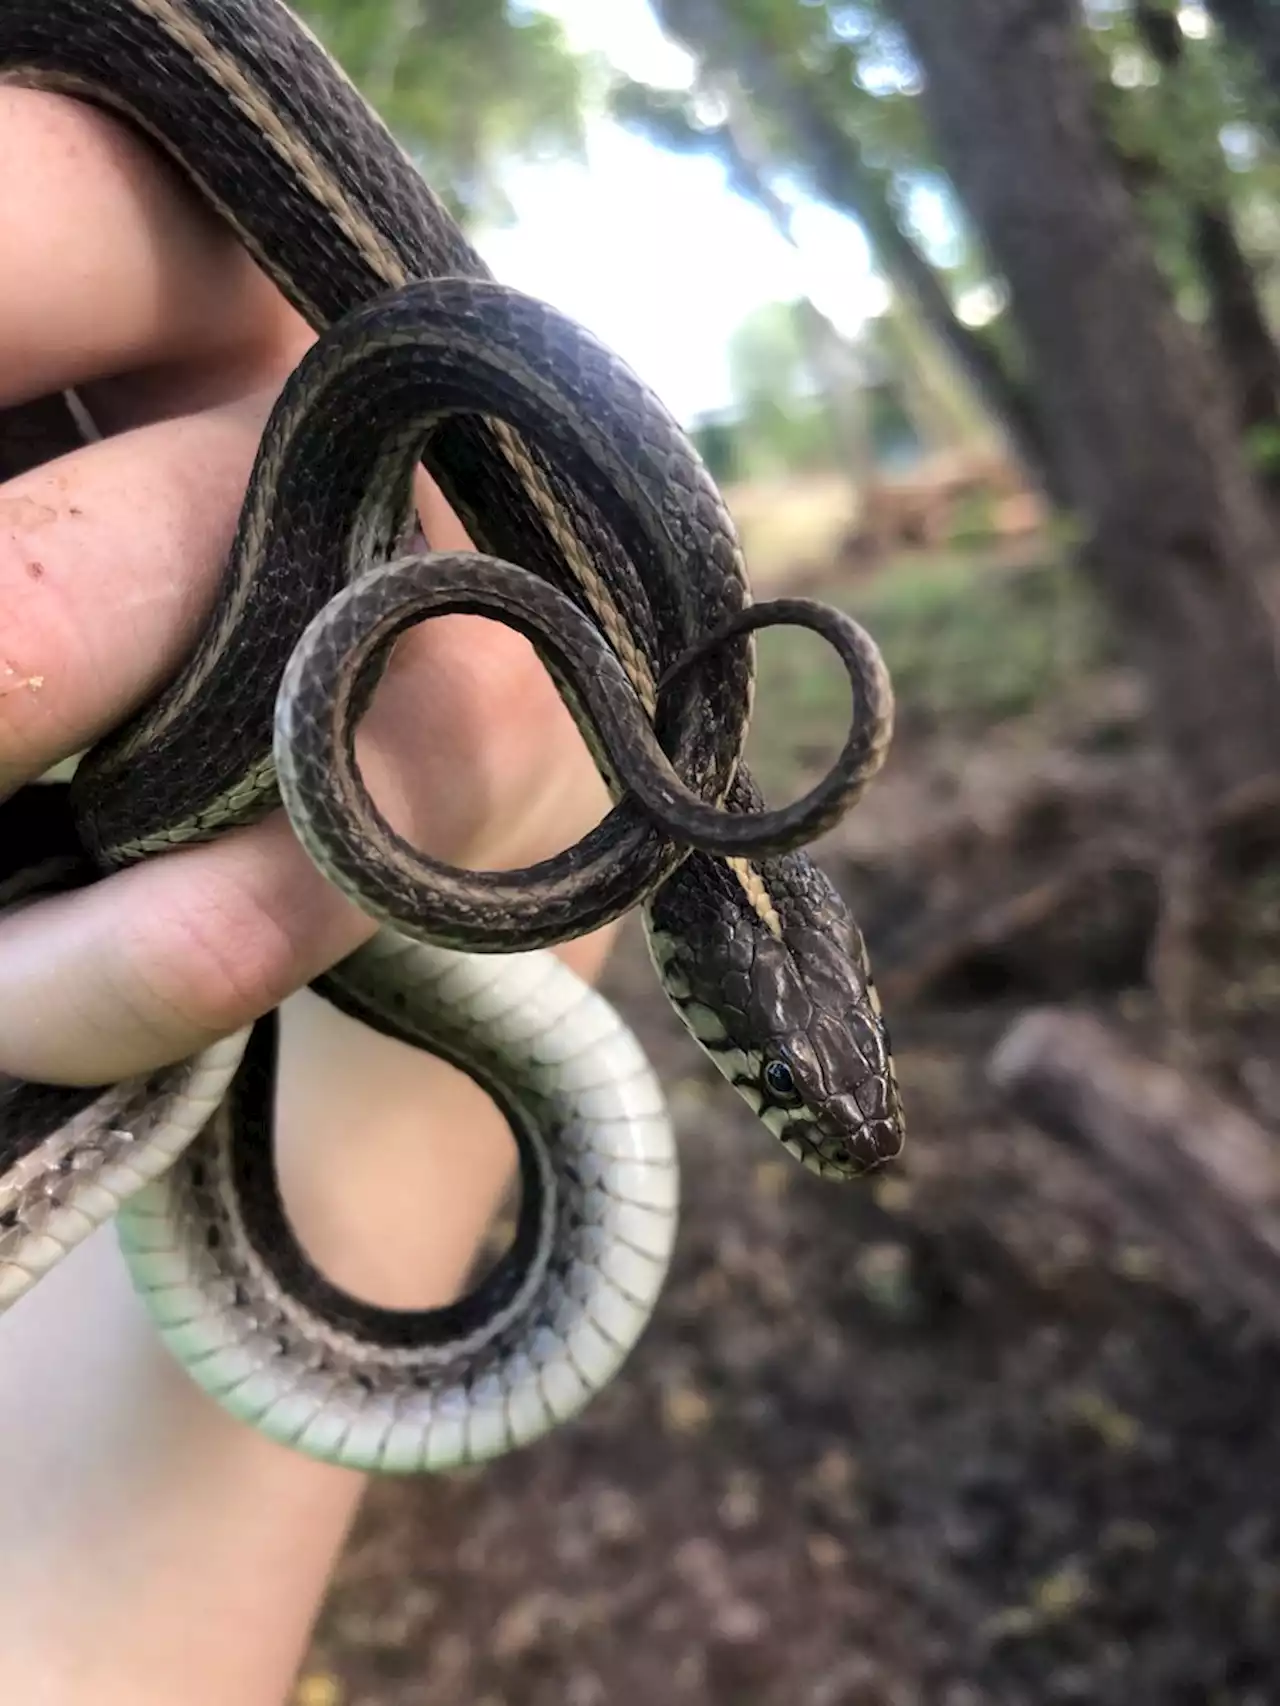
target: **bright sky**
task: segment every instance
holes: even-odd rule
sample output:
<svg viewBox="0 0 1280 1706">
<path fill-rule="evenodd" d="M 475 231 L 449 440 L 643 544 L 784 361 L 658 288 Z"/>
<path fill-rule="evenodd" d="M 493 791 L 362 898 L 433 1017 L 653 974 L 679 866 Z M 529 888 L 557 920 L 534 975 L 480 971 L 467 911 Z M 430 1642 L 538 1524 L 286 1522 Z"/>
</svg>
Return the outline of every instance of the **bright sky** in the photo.
<svg viewBox="0 0 1280 1706">
<path fill-rule="evenodd" d="M 855 225 L 818 206 L 802 205 L 796 213 L 799 258 L 762 212 L 730 193 L 715 161 L 671 155 L 601 119 L 589 129 L 587 165 L 524 166 L 510 173 L 508 189 L 519 220 L 512 228 L 485 234 L 478 244 L 501 281 L 548 300 L 596 333 L 631 364 L 682 421 L 731 400 L 724 352 L 728 336 L 755 307 L 807 292 L 842 329 L 855 330 L 882 299 L 879 284 L 871 277 L 865 243 Z M 600 52 L 625 73 L 654 84 L 687 84 L 689 61 L 660 32 L 645 0 L 538 0 L 538 8 L 560 18 L 573 49 Z"/>
</svg>

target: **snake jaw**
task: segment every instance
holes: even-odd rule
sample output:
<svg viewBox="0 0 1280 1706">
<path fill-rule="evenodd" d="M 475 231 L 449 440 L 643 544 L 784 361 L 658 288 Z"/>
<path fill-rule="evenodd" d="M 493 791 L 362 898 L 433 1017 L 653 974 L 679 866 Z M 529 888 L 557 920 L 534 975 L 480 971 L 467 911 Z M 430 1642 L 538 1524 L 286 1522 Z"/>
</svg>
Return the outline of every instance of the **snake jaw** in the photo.
<svg viewBox="0 0 1280 1706">
<path fill-rule="evenodd" d="M 685 1026 L 766 1127 L 808 1170 L 827 1178 L 856 1179 L 895 1158 L 903 1146 L 903 1116 L 887 1033 L 858 926 L 837 891 L 809 862 L 790 858 L 771 862 L 761 873 L 778 901 L 781 936 L 766 930 L 726 881 L 720 894 L 711 893 L 706 867 L 690 862 L 652 905 L 649 944 L 669 998 Z M 683 897 L 678 910 L 671 895 Z"/>
<path fill-rule="evenodd" d="M 899 1155 L 903 1143 L 900 1124 L 885 1117 L 867 1118 L 854 1095 L 843 1095 L 829 1099 L 821 1108 L 793 1112 L 782 1108 L 761 1108 L 761 1118 L 781 1143 L 810 1171 L 823 1177 L 844 1180 L 861 1178 Z"/>
</svg>

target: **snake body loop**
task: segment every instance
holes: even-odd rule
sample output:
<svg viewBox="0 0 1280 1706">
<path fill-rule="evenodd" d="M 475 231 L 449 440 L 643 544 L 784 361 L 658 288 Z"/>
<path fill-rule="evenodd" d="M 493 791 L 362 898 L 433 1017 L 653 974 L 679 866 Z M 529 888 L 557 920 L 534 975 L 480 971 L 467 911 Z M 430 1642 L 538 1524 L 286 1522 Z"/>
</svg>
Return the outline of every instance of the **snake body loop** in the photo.
<svg viewBox="0 0 1280 1706">
<path fill-rule="evenodd" d="M 286 807 L 315 861 L 383 926 L 374 941 L 314 985 L 344 1011 L 467 1070 L 508 1115 L 522 1159 L 523 1202 L 512 1250 L 473 1294 L 448 1310 L 402 1313 L 356 1303 L 315 1272 L 287 1226 L 269 1157 L 274 1021 L 140 1084 L 90 1092 L 0 1080 L 0 1304 L 13 1299 L 89 1228 L 118 1209 L 126 1258 L 168 1342 L 206 1388 L 239 1416 L 307 1452 L 367 1468 L 434 1469 L 508 1450 L 569 1416 L 616 1371 L 652 1311 L 669 1257 L 676 1203 L 674 1151 L 656 1083 L 620 1020 L 544 951 L 640 904 L 662 986 L 690 1031 L 785 1145 L 815 1172 L 850 1178 L 898 1152 L 903 1114 L 862 939 L 842 900 L 799 847 L 848 808 L 883 761 L 893 720 L 890 686 L 876 646 L 852 620 L 801 601 L 752 606 L 737 536 L 713 483 L 674 420 L 616 357 L 550 308 L 499 286 L 360 96 L 278 0 L 0 0 L 0 78 L 90 99 L 119 113 L 159 144 L 321 336 L 282 392 L 261 444 L 217 601 L 195 651 L 171 683 L 82 762 L 69 797 L 26 789 L 0 815 L 0 902 L 123 867 Z M 462 872 L 430 862 L 393 835 L 362 791 L 351 742 L 396 632 L 450 608 L 479 611 L 529 633 L 581 727 L 616 803 L 602 824 L 568 852 L 520 873 Z M 781 620 L 811 625 L 834 643 L 853 684 L 854 726 L 831 776 L 797 804 L 769 813 L 742 762 L 753 684 L 752 630 Z M 430 469 L 480 549 L 475 557 L 407 557 L 414 467 Z"/>
</svg>

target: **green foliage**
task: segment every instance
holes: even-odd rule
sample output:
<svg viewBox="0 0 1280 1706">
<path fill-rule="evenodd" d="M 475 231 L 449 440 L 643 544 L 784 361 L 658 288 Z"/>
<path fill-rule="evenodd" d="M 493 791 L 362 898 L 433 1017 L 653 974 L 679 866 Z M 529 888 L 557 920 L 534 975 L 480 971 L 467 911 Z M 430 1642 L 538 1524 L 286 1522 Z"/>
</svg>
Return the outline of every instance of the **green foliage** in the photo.
<svg viewBox="0 0 1280 1706">
<path fill-rule="evenodd" d="M 745 412 L 735 411 L 731 419 L 709 419 L 694 424 L 691 436 L 714 479 L 722 485 L 742 480 L 795 475 L 835 466 L 837 456 L 827 410 L 815 399 L 785 403 L 761 393 Z"/>
<path fill-rule="evenodd" d="M 727 356 L 736 417 L 729 463 L 736 478 L 798 473 L 839 464 L 843 450 L 837 412 L 846 398 L 834 394 L 838 387 L 851 388 L 852 376 L 835 375 L 820 366 L 821 354 L 814 332 L 816 315 L 810 304 L 802 301 L 766 304 L 749 316 L 728 338 Z"/>
<path fill-rule="evenodd" d="M 746 477 L 748 458 L 745 454 L 740 424 L 735 420 L 707 418 L 693 423 L 689 436 L 713 479 L 718 485 L 729 485 Z"/>
<path fill-rule="evenodd" d="M 595 69 L 570 53 L 559 25 L 546 15 L 499 0 L 298 0 L 301 13 L 416 158 L 429 181 L 465 225 L 504 220 L 510 211 L 499 182 L 499 166 L 512 159 L 574 155 L 582 149 L 582 111 L 591 87 Z"/>
<path fill-rule="evenodd" d="M 1280 476 L 1280 423 L 1267 422 L 1251 429 L 1246 436 L 1246 451 L 1250 462 L 1255 471 L 1269 481 Z"/>
<path fill-rule="evenodd" d="M 1030 467 L 1041 467 L 1045 441 L 1025 384 L 1003 356 L 1019 341 L 1007 315 L 997 306 L 999 326 L 979 340 L 957 310 L 963 291 L 978 283 L 1000 304 L 985 256 L 936 159 L 921 108 L 919 79 L 902 37 L 884 9 L 862 0 L 651 0 L 659 18 L 695 55 L 699 68 L 693 89 L 679 95 L 621 82 L 610 101 L 616 116 L 668 147 L 714 154 L 722 160 L 731 183 L 760 204 L 789 236 L 795 194 L 818 200 L 858 221 L 887 279 L 919 315 L 919 331 L 938 351 L 1001 426 Z"/>
<path fill-rule="evenodd" d="M 729 336 L 727 354 L 731 384 L 738 401 L 749 408 L 759 400 L 792 403 L 812 388 L 807 369 L 805 348 L 798 321 L 796 303 L 769 303 L 757 310 Z"/>
<path fill-rule="evenodd" d="M 1021 337 L 980 243 L 942 172 L 925 120 L 921 81 L 894 18 L 894 0 L 651 0 L 660 19 L 697 57 L 695 87 L 677 92 L 618 82 L 610 95 L 615 115 L 667 147 L 712 154 L 723 161 L 731 182 L 762 204 L 787 231 L 797 194 L 812 196 L 858 219 L 894 288 L 923 315 L 923 336 L 949 351 L 970 390 L 998 420 L 1028 465 L 1044 472 L 1050 437 L 1039 419 Z M 1099 105 L 1182 312 L 1197 320 L 1222 303 L 1224 286 L 1206 258 L 1206 231 L 1234 231 L 1263 305 L 1280 315 L 1280 205 L 1280 102 L 1244 54 L 1182 0 L 1080 0 L 1081 43 L 1094 62 Z M 977 328 L 963 319 L 959 306 L 979 286 L 998 304 L 995 313 Z M 746 151 L 735 112 L 750 121 L 752 147 Z"/>
<path fill-rule="evenodd" d="M 980 557 L 957 552 L 908 564 L 878 578 L 858 610 L 881 643 L 902 703 L 920 719 L 953 725 L 960 721 L 978 727 L 1032 711 L 1104 661 L 1109 654 L 1101 619 L 1080 578 L 1058 559 L 1017 569 L 989 568 Z"/>
<path fill-rule="evenodd" d="M 981 555 L 956 552 L 904 564 L 878 578 L 857 606 L 882 645 L 901 701 L 918 720 L 981 727 L 1034 710 L 1106 660 L 1108 651 L 1100 617 L 1081 581 L 1066 564 L 1053 560 L 1009 569 L 989 567 Z"/>
<path fill-rule="evenodd" d="M 901 731 L 945 728 L 951 735 L 975 737 L 1000 722 L 1031 715 L 1067 698 L 1082 679 L 1114 658 L 1102 622 L 1082 580 L 1063 560 L 1052 558 L 1012 568 L 994 566 L 984 554 L 954 551 L 896 562 L 866 584 L 824 586 L 823 596 L 848 608 L 877 636 L 893 679 Z M 759 702 L 774 708 L 765 726 L 758 725 L 748 752 L 752 766 L 768 797 L 781 800 L 795 793 L 797 769 L 818 768 L 839 745 L 849 714 L 849 694 L 838 667 L 802 632 L 780 629 L 759 636 Z"/>
<path fill-rule="evenodd" d="M 873 366 L 884 379 L 873 404 L 871 440 L 891 457 L 910 444 L 928 450 L 972 443 L 986 434 L 988 425 L 979 401 L 958 376 L 908 300 L 898 295 L 868 325 L 863 336 Z M 1002 325 L 998 319 L 991 328 L 974 328 L 975 340 L 997 339 Z M 1020 354 L 1016 347 L 1010 351 L 1000 348 L 997 359 L 1008 361 L 1012 370 Z"/>
<path fill-rule="evenodd" d="M 1280 225 L 1276 212 L 1280 188 L 1280 157 L 1259 124 L 1266 119 L 1264 93 L 1236 50 L 1215 30 L 1184 30 L 1176 0 L 1138 0 L 1100 13 L 1084 40 L 1096 72 L 1099 101 L 1128 184 L 1142 211 L 1160 263 L 1184 312 L 1196 320 L 1204 316 L 1207 289 L 1197 254 L 1197 216 L 1204 211 L 1231 222 L 1248 255 L 1258 264 L 1280 255 Z"/>
<path fill-rule="evenodd" d="M 918 81 L 895 28 L 874 7 L 811 4 L 806 0 L 717 0 L 714 9 L 751 55 L 767 61 L 802 106 L 860 159 L 860 191 L 872 189 L 906 226 L 914 224 L 913 199 L 923 191 L 946 199 L 949 187 L 938 167 L 920 107 Z M 685 8 L 658 0 L 655 9 L 699 53 L 700 75 L 690 90 L 654 89 L 624 77 L 615 78 L 608 99 L 617 119 L 674 151 L 705 153 L 721 158 L 738 188 L 746 192 L 725 96 L 726 81 L 743 91 L 768 164 L 767 180 L 775 186 L 797 187 L 859 218 L 867 214 L 843 188 L 830 158 L 817 160 L 776 96 L 776 86 L 764 91 L 739 55 L 680 30 Z M 985 268 L 959 205 L 951 207 L 952 226 L 943 252 L 931 231 L 918 233 L 937 264 L 964 284 L 985 276 Z"/>
</svg>

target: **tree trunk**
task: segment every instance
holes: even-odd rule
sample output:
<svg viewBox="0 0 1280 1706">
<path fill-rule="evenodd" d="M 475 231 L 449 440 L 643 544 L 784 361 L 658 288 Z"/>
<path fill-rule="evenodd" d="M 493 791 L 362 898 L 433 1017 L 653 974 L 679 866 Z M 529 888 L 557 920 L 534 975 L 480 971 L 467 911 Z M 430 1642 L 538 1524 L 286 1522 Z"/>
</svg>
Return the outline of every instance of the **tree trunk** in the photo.
<svg viewBox="0 0 1280 1706">
<path fill-rule="evenodd" d="M 1280 1337 L 1280 1171 L 1273 1136 L 1207 1086 L 1137 1053 L 1090 1014 L 1060 1010 L 1028 1012 L 1006 1035 L 990 1060 L 990 1075 L 1021 1113 L 1080 1156 L 1144 1221 L 1159 1243 L 1205 1295 L 1230 1309 L 1247 1311 L 1275 1337 Z"/>
<path fill-rule="evenodd" d="M 1271 334 L 1250 263 L 1242 250 L 1226 195 L 1201 198 L 1192 210 L 1192 247 L 1209 302 L 1209 325 L 1233 395 L 1237 417 L 1245 431 L 1276 422 L 1280 414 L 1280 353 Z M 1168 6 L 1145 0 L 1134 8 L 1134 21 L 1140 36 L 1166 77 L 1177 78 L 1185 56 L 1185 39 L 1176 15 Z M 1218 150 L 1217 138 L 1207 137 L 1206 148 Z"/>
<path fill-rule="evenodd" d="M 665 28 L 711 65 L 732 71 L 744 87 L 787 128 L 818 195 L 859 222 L 892 285 L 909 298 L 991 414 L 1030 478 L 1055 498 L 1058 488 L 1046 452 L 1046 436 L 1031 396 L 988 347 L 959 319 L 936 271 L 898 221 L 881 178 L 864 164 L 854 141 L 797 87 L 784 63 L 755 40 L 720 0 L 654 0 L 654 11 Z"/>
<path fill-rule="evenodd" d="M 1106 136 L 1080 39 L 1083 22 L 1074 0 L 893 0 L 926 79 L 925 97 L 945 162 L 1009 287 L 1053 445 L 1051 453 L 1089 540 L 1083 558 L 1148 680 L 1187 811 L 1200 816 L 1280 769 L 1280 550 L 1260 494 L 1245 464 L 1223 390 L 1195 335 L 1177 314 Z"/>
<path fill-rule="evenodd" d="M 1209 299 L 1209 323 L 1231 385 L 1239 424 L 1247 431 L 1280 421 L 1280 357 L 1259 299 L 1253 270 L 1240 246 L 1233 224 L 1224 209 L 1202 206 L 1195 211 L 1193 238 L 1196 256 Z"/>
</svg>

